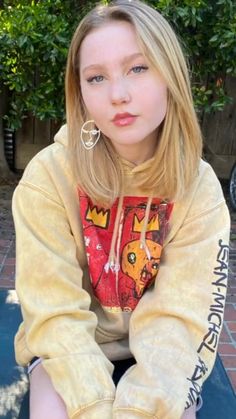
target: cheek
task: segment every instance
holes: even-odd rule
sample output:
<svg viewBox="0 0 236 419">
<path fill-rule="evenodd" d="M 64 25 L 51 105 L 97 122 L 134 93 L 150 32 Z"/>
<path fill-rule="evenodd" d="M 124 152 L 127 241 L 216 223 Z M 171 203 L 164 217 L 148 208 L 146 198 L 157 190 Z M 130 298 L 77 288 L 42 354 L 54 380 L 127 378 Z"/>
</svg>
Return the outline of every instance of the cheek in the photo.
<svg viewBox="0 0 236 419">
<path fill-rule="evenodd" d="M 89 91 L 89 89 L 83 88 L 81 85 L 81 91 L 83 100 L 86 108 L 92 119 L 96 119 L 98 117 L 102 114 L 103 105 L 103 101 L 99 94 L 94 94 Z"/>
<path fill-rule="evenodd" d="M 149 102 L 150 108 L 156 113 L 157 111 L 159 115 L 164 117 L 166 113 L 167 109 L 167 89 L 166 87 L 162 87 L 155 90 L 153 88 L 153 93 L 152 98 Z"/>
<path fill-rule="evenodd" d="M 155 84 L 152 89 L 153 95 L 153 100 L 158 103 L 164 105 L 162 106 L 166 106 L 167 102 L 167 89 L 166 85 L 162 84 L 164 85 L 155 86 Z"/>
<path fill-rule="evenodd" d="M 91 113 L 94 107 L 93 100 L 93 95 L 91 95 L 91 91 L 90 93 L 88 87 L 85 83 L 81 82 L 81 92 L 83 101 L 86 108 L 89 113 Z"/>
<path fill-rule="evenodd" d="M 88 96 L 83 96 L 84 100 L 84 103 L 88 112 L 92 116 L 93 116 L 95 112 L 96 114 L 96 108 L 93 98 Z"/>
<path fill-rule="evenodd" d="M 135 91 L 138 96 L 139 103 L 141 103 L 143 107 L 150 115 L 154 112 L 155 113 L 158 111 L 162 112 L 166 112 L 167 106 L 167 87 L 165 83 L 159 82 L 155 79 L 149 80 L 143 85 L 141 90 L 140 87 Z"/>
</svg>

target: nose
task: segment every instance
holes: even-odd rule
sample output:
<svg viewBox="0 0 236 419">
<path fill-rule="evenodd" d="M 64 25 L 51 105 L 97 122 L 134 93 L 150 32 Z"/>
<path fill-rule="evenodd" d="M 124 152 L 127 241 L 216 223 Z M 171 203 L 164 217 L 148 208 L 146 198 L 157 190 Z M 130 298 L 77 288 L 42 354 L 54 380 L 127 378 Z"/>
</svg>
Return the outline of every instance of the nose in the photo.
<svg viewBox="0 0 236 419">
<path fill-rule="evenodd" d="M 131 100 L 130 92 L 129 91 L 128 86 L 125 80 L 121 79 L 120 79 L 112 82 L 110 88 L 110 95 L 112 104 L 116 104 L 127 103 Z"/>
</svg>

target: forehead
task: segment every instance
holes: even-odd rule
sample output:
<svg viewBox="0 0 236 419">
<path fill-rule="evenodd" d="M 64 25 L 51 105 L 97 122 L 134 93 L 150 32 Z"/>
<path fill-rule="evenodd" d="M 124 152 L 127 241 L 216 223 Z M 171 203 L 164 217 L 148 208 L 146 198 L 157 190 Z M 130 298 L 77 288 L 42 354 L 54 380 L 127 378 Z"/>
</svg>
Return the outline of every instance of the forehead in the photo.
<svg viewBox="0 0 236 419">
<path fill-rule="evenodd" d="M 125 56 L 131 55 L 137 53 L 142 53 L 135 29 L 131 23 L 123 21 L 113 21 L 103 25 L 102 27 L 92 30 L 84 39 L 80 48 L 80 60 L 81 66 L 86 65 L 91 65 L 95 62 L 102 61 L 107 61 L 109 58 L 113 60 L 118 60 Z"/>
</svg>

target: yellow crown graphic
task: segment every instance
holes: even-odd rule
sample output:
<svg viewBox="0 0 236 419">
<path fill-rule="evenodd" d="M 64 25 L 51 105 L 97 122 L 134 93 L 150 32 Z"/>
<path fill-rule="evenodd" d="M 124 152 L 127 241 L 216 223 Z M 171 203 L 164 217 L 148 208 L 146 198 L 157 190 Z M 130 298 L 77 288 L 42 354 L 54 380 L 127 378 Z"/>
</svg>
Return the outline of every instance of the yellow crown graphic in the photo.
<svg viewBox="0 0 236 419">
<path fill-rule="evenodd" d="M 158 215 L 154 215 L 147 224 L 147 228 L 146 231 L 155 231 L 159 230 L 159 222 Z M 134 215 L 133 230 L 135 232 L 141 232 L 144 224 L 144 216 L 143 219 L 139 221 L 137 215 Z"/>
<path fill-rule="evenodd" d="M 98 226 L 102 228 L 107 228 L 107 224 L 108 225 L 110 211 L 108 210 L 104 210 L 102 207 L 99 211 L 98 208 L 95 206 L 91 208 L 89 206 L 85 217 L 87 221 L 92 221 L 94 225 Z"/>
</svg>

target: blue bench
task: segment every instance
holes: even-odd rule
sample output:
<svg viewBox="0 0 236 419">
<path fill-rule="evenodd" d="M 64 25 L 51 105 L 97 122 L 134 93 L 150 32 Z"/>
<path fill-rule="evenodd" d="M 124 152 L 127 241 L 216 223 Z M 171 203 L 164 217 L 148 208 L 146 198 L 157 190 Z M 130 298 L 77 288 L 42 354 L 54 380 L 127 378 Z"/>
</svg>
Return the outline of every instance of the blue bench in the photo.
<svg viewBox="0 0 236 419">
<path fill-rule="evenodd" d="M 0 375 L 0 418 L 9 419 L 29 419 L 29 402 L 28 379 L 24 368 L 17 366 L 15 362 L 13 344 L 14 336 L 21 319 L 20 309 L 15 297 L 15 292 L 12 290 L 0 290 L 0 358 L 1 362 Z M 236 396 L 220 359 L 218 355 L 216 363 L 211 375 L 204 385 L 203 392 L 203 406 L 197 417 L 199 419 L 236 419 Z"/>
</svg>

